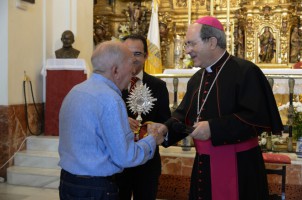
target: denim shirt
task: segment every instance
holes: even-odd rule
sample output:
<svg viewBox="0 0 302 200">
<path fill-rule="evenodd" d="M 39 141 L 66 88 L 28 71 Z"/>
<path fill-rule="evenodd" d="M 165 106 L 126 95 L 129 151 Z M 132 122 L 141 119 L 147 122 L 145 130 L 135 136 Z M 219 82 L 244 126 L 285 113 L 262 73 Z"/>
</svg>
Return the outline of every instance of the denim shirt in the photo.
<svg viewBox="0 0 302 200">
<path fill-rule="evenodd" d="M 59 153 L 60 157 L 59 166 L 70 173 L 78 175 L 103 176 L 109 176 L 120 172 L 125 168 L 136 166 L 144 163 L 153 157 L 156 146 L 156 142 L 152 136 L 148 136 L 138 142 L 134 142 L 134 134 L 131 130 L 129 123 L 125 104 L 121 96 L 121 92 L 115 84 L 110 80 L 98 74 L 93 73 L 89 79 L 73 87 L 64 100 L 62 104 L 59 116 Z"/>
</svg>

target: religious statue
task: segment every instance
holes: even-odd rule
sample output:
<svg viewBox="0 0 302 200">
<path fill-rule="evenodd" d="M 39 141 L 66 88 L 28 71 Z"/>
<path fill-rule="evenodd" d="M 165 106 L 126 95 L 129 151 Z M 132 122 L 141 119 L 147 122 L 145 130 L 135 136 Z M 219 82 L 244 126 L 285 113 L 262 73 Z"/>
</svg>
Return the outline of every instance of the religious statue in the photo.
<svg viewBox="0 0 302 200">
<path fill-rule="evenodd" d="M 100 24 L 96 24 L 98 25 L 95 25 L 94 30 L 94 36 L 93 34 L 94 44 L 96 45 L 104 41 L 105 41 L 106 36 L 106 32 L 104 26 Z"/>
<path fill-rule="evenodd" d="M 291 35 L 290 44 L 290 61 L 291 63 L 295 63 L 299 61 L 300 59 L 300 55 L 301 57 L 300 53 L 301 47 L 300 48 L 301 41 L 299 33 L 298 27 L 294 27 L 294 28 Z"/>
<path fill-rule="evenodd" d="M 238 28 L 237 38 L 235 42 L 233 43 L 235 43 L 237 52 L 236 51 L 236 56 L 240 58 L 244 59 L 245 50 L 244 49 L 244 34 L 242 29 L 240 28 Z"/>
<path fill-rule="evenodd" d="M 174 64 L 176 69 L 182 68 L 182 65 L 181 60 L 183 57 L 183 40 L 180 35 L 176 35 L 175 39 L 174 40 Z"/>
<path fill-rule="evenodd" d="M 260 52 L 259 57 L 261 61 L 261 62 L 270 63 L 274 56 L 275 50 L 275 39 L 269 28 L 270 27 L 266 27 L 265 26 L 264 31 L 259 37 L 258 35 L 260 42 Z"/>
<path fill-rule="evenodd" d="M 140 23 L 140 19 L 142 15 L 142 12 L 140 8 L 140 4 L 139 3 L 135 3 L 131 4 L 130 2 L 129 9 L 130 17 L 131 29 L 133 33 L 137 33 L 139 28 Z"/>
<path fill-rule="evenodd" d="M 287 24 L 288 26 L 288 21 L 286 17 L 284 17 L 282 18 L 281 33 L 285 35 L 288 29 L 286 28 L 288 28 Z"/>
<path fill-rule="evenodd" d="M 269 20 L 271 15 L 271 10 L 273 9 L 269 6 L 267 4 L 264 8 L 263 6 L 262 12 L 263 10 L 264 18 L 268 20 Z"/>
<path fill-rule="evenodd" d="M 129 30 L 131 34 L 140 34 L 145 35 L 148 29 L 146 21 L 146 10 L 141 4 L 141 2 L 130 2 L 128 8 L 129 9 L 124 10 L 124 12 L 126 15 L 129 21 Z"/>
<path fill-rule="evenodd" d="M 63 59 L 73 58 L 77 58 L 80 52 L 79 50 L 73 48 L 72 45 L 74 42 L 74 35 L 71 30 L 67 30 L 62 33 L 62 35 L 61 40 L 63 44 L 63 46 L 62 48 L 55 51 L 56 58 Z"/>
<path fill-rule="evenodd" d="M 111 40 L 112 34 L 111 35 L 108 19 L 106 16 L 98 15 L 94 17 L 94 22 L 93 29 L 94 27 L 93 34 L 93 40 L 95 45 L 97 45 L 102 42 L 106 41 Z"/>
<path fill-rule="evenodd" d="M 169 28 L 168 30 L 167 24 L 160 22 L 159 23 L 159 33 L 161 38 L 166 38 L 168 34 Z"/>
<path fill-rule="evenodd" d="M 253 20 L 250 18 L 248 18 L 247 21 L 247 30 L 252 30 L 253 28 Z"/>
</svg>

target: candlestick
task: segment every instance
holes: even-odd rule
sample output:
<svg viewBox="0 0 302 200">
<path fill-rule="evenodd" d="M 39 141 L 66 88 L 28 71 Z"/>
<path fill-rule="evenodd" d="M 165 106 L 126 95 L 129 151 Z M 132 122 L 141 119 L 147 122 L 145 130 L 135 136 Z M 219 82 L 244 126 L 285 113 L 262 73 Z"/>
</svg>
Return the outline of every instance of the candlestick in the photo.
<svg viewBox="0 0 302 200">
<path fill-rule="evenodd" d="M 230 29 L 230 0 L 227 0 L 227 20 L 226 24 L 227 28 L 226 32 L 227 34 L 226 33 L 227 37 L 227 44 L 229 47 L 229 43 Z"/>
<path fill-rule="evenodd" d="M 192 24 L 191 23 L 191 10 L 192 2 L 191 1 L 193 0 L 188 0 L 188 25 Z"/>
<path fill-rule="evenodd" d="M 291 139 L 292 135 L 292 128 L 294 115 L 293 98 L 294 90 L 295 80 L 292 78 L 291 77 L 288 81 L 289 87 L 289 104 L 288 115 L 289 131 L 289 136 Z"/>
<path fill-rule="evenodd" d="M 210 15 L 213 16 L 214 14 L 214 1 L 212 0 L 210 2 Z"/>
</svg>

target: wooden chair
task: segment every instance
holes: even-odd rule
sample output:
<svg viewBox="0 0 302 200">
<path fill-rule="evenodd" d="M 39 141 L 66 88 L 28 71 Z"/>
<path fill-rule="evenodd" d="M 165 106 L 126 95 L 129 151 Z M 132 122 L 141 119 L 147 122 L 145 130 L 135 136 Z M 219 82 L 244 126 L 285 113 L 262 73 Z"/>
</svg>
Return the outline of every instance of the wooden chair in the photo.
<svg viewBox="0 0 302 200">
<path fill-rule="evenodd" d="M 270 194 L 269 200 L 285 200 L 286 196 L 285 194 L 286 186 L 286 164 L 290 164 L 291 163 L 291 159 L 286 155 L 269 153 L 263 153 L 263 158 L 265 163 L 274 163 L 279 164 L 282 166 L 277 168 L 272 169 L 266 168 L 267 175 L 268 174 L 273 174 L 281 176 L 281 194 Z"/>
</svg>

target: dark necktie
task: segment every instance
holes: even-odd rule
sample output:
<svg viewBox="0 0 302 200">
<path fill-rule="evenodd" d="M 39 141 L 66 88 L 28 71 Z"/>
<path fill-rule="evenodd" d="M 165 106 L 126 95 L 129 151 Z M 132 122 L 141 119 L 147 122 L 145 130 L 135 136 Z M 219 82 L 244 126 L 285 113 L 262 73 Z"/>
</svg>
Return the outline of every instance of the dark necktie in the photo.
<svg viewBox="0 0 302 200">
<path fill-rule="evenodd" d="M 134 89 L 136 85 L 136 82 L 140 79 L 137 77 L 132 77 L 131 79 L 129 92 L 132 92 Z"/>
</svg>

